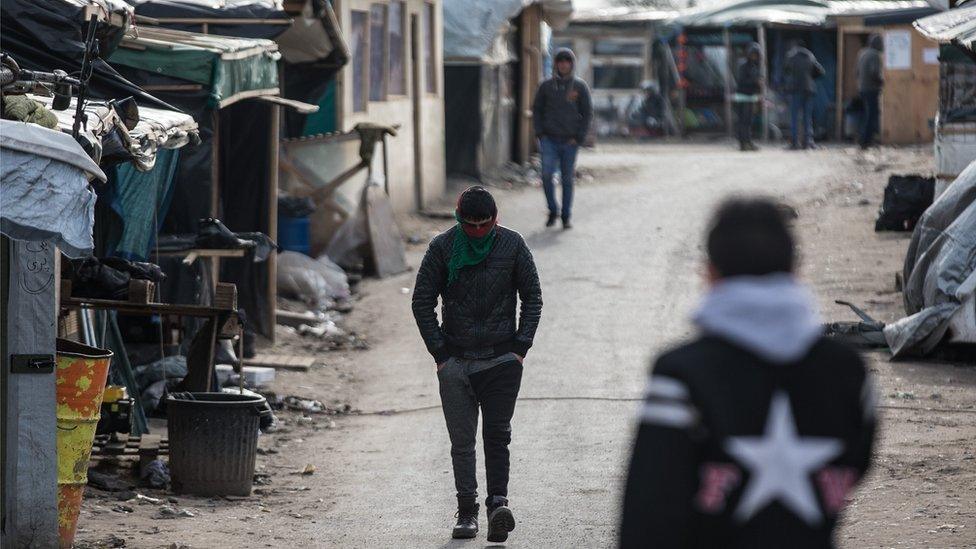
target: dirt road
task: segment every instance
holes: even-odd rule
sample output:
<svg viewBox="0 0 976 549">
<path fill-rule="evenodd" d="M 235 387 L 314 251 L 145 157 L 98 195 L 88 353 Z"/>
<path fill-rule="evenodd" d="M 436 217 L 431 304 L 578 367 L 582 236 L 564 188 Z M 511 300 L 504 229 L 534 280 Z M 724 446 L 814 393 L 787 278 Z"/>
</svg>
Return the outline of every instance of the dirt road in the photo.
<svg viewBox="0 0 976 549">
<path fill-rule="evenodd" d="M 817 290 L 825 317 L 848 320 L 854 317 L 831 302 L 843 297 L 860 303 L 884 320 L 898 318 L 900 297 L 892 287 L 908 241 L 904 235 L 876 235 L 871 228 L 887 173 L 926 170 L 932 159 L 919 151 L 886 151 L 865 156 L 838 149 L 801 153 L 772 150 L 747 155 L 713 145 L 619 145 L 583 153 L 580 164 L 593 177 L 577 189 L 576 228 L 569 232 L 543 229 L 544 209 L 539 189 L 499 193 L 501 221 L 524 234 L 535 254 L 543 283 L 545 307 L 537 341 L 526 360 L 522 394 L 513 424 L 511 502 L 518 524 L 507 547 L 613 547 L 622 477 L 637 403 L 651 356 L 692 333 L 687 318 L 701 290 L 702 230 L 713 205 L 728 193 L 759 192 L 783 199 L 795 208 L 803 252 L 803 275 Z M 482 547 L 485 539 L 456 543 L 448 539 L 455 509 L 448 440 L 438 402 L 435 370 L 417 335 L 409 309 L 412 274 L 368 284 L 351 321 L 367 332 L 374 347 L 365 352 L 328 355 L 330 366 L 316 373 L 284 375 L 277 385 L 325 400 L 347 401 L 364 412 L 395 412 L 314 421 L 312 425 L 289 422 L 289 432 L 263 437 L 261 445 L 279 453 L 260 456 L 260 466 L 273 480 L 252 500 L 234 502 L 181 498 L 178 503 L 198 510 L 197 517 L 153 522 L 151 508 L 139 506 L 124 518 L 110 512 L 111 502 L 86 502 L 81 539 L 95 540 L 113 531 L 127 539 L 129 547 L 161 547 L 174 542 L 199 547 Z M 976 421 L 976 370 L 947 364 L 889 362 L 883 354 L 867 354 L 883 391 L 883 437 L 875 469 L 857 496 L 838 540 L 846 547 L 960 547 L 976 545 Z M 431 231 L 435 224 L 410 220 L 410 231 Z M 308 462 L 318 467 L 312 476 L 293 475 Z M 424 246 L 413 246 L 410 260 L 416 265 Z"/>
</svg>

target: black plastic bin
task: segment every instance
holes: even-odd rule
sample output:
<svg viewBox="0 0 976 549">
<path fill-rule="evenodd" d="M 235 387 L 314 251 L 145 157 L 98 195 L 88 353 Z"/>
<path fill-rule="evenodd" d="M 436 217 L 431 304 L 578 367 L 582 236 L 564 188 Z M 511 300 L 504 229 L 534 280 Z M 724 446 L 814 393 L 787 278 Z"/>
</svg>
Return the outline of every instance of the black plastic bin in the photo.
<svg viewBox="0 0 976 549">
<path fill-rule="evenodd" d="M 260 415 L 267 409 L 265 397 L 224 393 L 173 393 L 167 401 L 169 448 L 169 462 L 172 490 L 177 493 L 210 496 L 234 495 L 247 497 L 251 493 L 256 457 Z"/>
</svg>

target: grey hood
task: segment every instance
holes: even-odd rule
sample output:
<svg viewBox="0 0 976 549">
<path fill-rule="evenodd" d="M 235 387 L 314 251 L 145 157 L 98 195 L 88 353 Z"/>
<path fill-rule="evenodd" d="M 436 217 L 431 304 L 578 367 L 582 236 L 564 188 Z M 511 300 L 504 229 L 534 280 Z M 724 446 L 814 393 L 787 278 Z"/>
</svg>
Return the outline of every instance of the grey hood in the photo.
<svg viewBox="0 0 976 549">
<path fill-rule="evenodd" d="M 783 364 L 793 362 L 803 357 L 822 334 L 822 326 L 813 296 L 807 287 L 797 282 L 793 276 L 785 273 L 778 273 L 764 276 L 741 276 L 722 280 L 707 294 L 693 318 L 693 322 L 707 335 L 718 337 L 754 353 L 772 363 Z"/>
<path fill-rule="evenodd" d="M 572 63 L 572 69 L 570 75 L 567 75 L 567 78 L 575 75 L 575 71 L 577 64 L 577 60 L 573 51 L 570 48 L 562 47 L 557 49 L 553 57 L 553 63 L 552 68 L 553 76 L 559 77 L 557 66 L 558 60 L 562 57 L 568 57 Z"/>
</svg>

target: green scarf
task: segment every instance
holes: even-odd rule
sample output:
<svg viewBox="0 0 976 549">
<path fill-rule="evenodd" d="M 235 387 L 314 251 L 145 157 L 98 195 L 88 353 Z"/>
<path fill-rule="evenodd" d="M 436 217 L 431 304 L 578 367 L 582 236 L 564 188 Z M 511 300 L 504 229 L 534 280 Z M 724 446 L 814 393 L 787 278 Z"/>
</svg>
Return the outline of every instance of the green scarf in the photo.
<svg viewBox="0 0 976 549">
<path fill-rule="evenodd" d="M 451 258 L 448 262 L 448 284 L 453 283 L 458 277 L 460 269 L 466 266 L 477 265 L 485 259 L 491 250 L 497 233 L 494 227 L 486 236 L 479 238 L 472 238 L 466 234 L 458 218 L 458 223 L 454 238 Z"/>
</svg>

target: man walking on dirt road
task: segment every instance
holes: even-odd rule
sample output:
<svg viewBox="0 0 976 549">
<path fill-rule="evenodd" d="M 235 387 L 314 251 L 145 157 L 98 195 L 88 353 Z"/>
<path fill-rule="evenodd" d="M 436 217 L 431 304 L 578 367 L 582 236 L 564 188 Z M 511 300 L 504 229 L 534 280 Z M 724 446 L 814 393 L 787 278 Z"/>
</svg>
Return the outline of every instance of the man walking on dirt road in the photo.
<svg viewBox="0 0 976 549">
<path fill-rule="evenodd" d="M 564 229 L 572 228 L 571 224 L 576 156 L 579 146 L 585 142 L 592 118 L 592 102 L 587 83 L 574 75 L 576 59 L 572 51 L 566 47 L 556 51 L 554 75 L 539 85 L 532 108 L 534 130 L 539 141 L 541 152 L 542 183 L 546 198 L 549 214 L 546 226 L 551 228 L 561 216 Z M 562 189 L 562 208 L 557 200 L 553 177 L 559 170 Z"/>
<path fill-rule="evenodd" d="M 475 450 L 479 406 L 484 424 L 482 430 L 486 465 L 488 542 L 504 542 L 515 526 L 513 514 L 508 507 L 509 453 L 508 446 L 511 440 L 511 422 L 520 386 L 524 359 L 531 346 L 541 317 L 542 301 L 540 282 L 532 255 L 521 235 L 497 224 L 498 212 L 493 196 L 484 187 L 476 186 L 462 192 L 455 213 L 457 224 L 433 239 L 418 271 L 412 302 L 413 313 L 424 341 L 436 364 L 442 406 L 449 434 L 458 505 L 457 522 L 452 534 L 453 538 L 474 538 L 478 532 L 478 513 Z M 440 324 L 436 312 L 439 298 L 442 303 Z M 521 302 L 520 314 L 516 314 L 517 299 Z"/>
<path fill-rule="evenodd" d="M 746 548 L 763 547 L 832 548 L 832 533 L 850 494 L 869 466 L 875 431 L 875 392 L 864 365 L 855 351 L 824 337 L 812 293 L 794 278 L 794 240 L 777 206 L 766 200 L 734 199 L 719 208 L 707 237 L 709 291 L 693 319 L 701 333 L 697 339 L 658 357 L 646 390 L 626 488 L 620 536 L 620 548 Z"/>
</svg>

